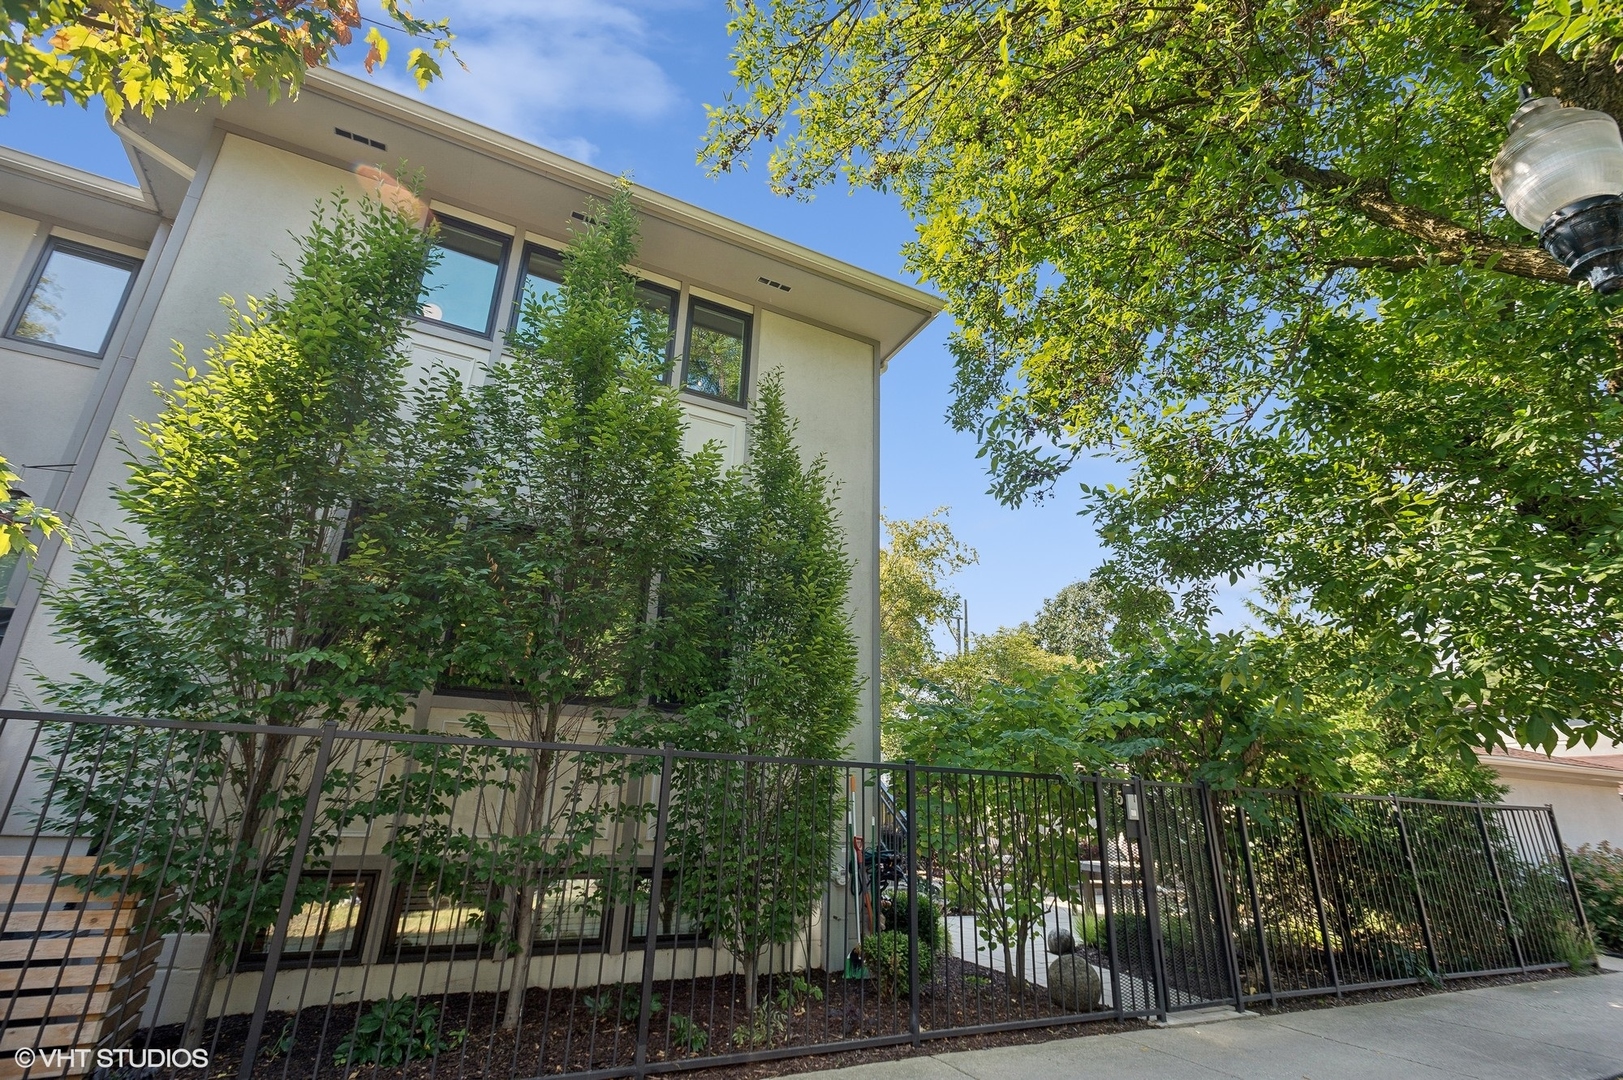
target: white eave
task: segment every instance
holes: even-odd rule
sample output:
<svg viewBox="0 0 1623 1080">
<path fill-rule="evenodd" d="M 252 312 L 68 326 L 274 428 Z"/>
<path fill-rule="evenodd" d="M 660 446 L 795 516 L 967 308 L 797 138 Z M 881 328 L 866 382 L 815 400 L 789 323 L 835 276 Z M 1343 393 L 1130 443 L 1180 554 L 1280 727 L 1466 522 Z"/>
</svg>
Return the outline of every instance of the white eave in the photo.
<svg viewBox="0 0 1623 1080">
<path fill-rule="evenodd" d="M 345 168 L 377 161 L 423 169 L 431 198 L 548 236 L 564 239 L 573 213 L 610 194 L 619 182 L 613 175 L 360 79 L 325 69 L 311 70 L 298 97 L 273 103 L 252 96 L 219 106 L 173 106 L 148 121 L 125 117 L 133 154 L 141 157 L 144 144 L 168 158 L 146 173 L 159 206 L 172 215 L 185 188 L 172 165 L 197 163 L 214 129 L 221 128 Z M 942 309 L 942 301 L 931 293 L 846 263 L 641 186 L 633 185 L 633 200 L 643 220 L 639 265 L 871 342 L 882 365 Z M 368 136 L 388 147 L 378 151 L 337 137 L 334 128 Z M 791 286 L 787 292 L 767 284 L 762 278 Z"/>
<path fill-rule="evenodd" d="M 1574 781 L 1609 784 L 1615 787 L 1623 784 L 1623 770 L 1606 766 L 1585 764 L 1581 758 L 1563 757 L 1529 758 L 1490 754 L 1478 751 L 1476 755 L 1480 763 L 1494 769 L 1499 774 L 1513 773 L 1553 781 Z"/>
</svg>

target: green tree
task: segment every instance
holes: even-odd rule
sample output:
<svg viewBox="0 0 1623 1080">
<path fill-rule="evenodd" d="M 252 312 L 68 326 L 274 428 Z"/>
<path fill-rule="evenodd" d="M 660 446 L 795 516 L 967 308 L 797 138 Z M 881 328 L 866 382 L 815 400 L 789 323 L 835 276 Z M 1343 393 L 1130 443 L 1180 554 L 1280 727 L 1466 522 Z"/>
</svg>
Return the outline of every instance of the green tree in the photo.
<svg viewBox="0 0 1623 1080">
<path fill-rule="evenodd" d="M 63 522 L 55 512 L 37 504 L 18 487 L 22 478 L 12 471 L 5 458 L 0 456 L 0 599 L 2 599 L 12 574 L 22 565 L 24 559 L 37 553 L 37 545 L 30 533 L 37 528 L 45 539 L 63 530 Z"/>
<path fill-rule="evenodd" d="M 637 717 L 622 726 L 622 737 L 646 743 L 666 739 L 685 749 L 830 760 L 841 755 L 854 722 L 860 685 L 856 646 L 847 608 L 851 574 L 824 460 L 802 460 L 777 374 L 763 377 L 751 410 L 748 463 L 723 483 L 703 544 L 702 562 L 716 593 L 704 639 L 714 644 L 707 694 L 689 701 L 676 719 Z M 673 784 L 669 864 L 680 883 L 680 904 L 743 964 L 747 1008 L 756 1011 L 760 965 L 768 950 L 791 944 L 813 925 L 812 913 L 823 895 L 836 845 L 843 772 L 826 766 L 686 759 Z"/>
<path fill-rule="evenodd" d="M 336 50 L 349 44 L 363 20 L 358 0 L 294 0 L 269 4 L 263 0 L 186 0 L 181 5 L 154 0 L 3 0 L 0 4 L 0 115 L 14 89 L 54 103 L 71 102 L 83 105 L 100 95 L 113 118 L 132 108 L 148 116 L 168 104 L 212 98 L 227 102 L 253 86 L 275 95 L 297 92 L 308 68 L 327 64 Z M 412 15 L 411 0 L 382 0 L 382 12 L 390 29 L 429 46 L 412 48 L 406 65 L 421 87 L 440 76 L 439 57 L 447 53 L 452 37 L 447 20 L 425 20 Z M 390 45 L 376 25 L 363 35 L 370 48 L 363 64 L 369 72 L 386 60 Z"/>
<path fill-rule="evenodd" d="M 941 659 L 933 637 L 939 628 L 952 625 L 960 610 L 961 599 L 947 584 L 947 579 L 978 560 L 974 550 L 956 541 L 946 520 L 948 511 L 944 506 L 918 519 L 881 519 L 889 541 L 879 552 L 880 608 L 880 719 L 882 740 L 887 726 L 904 710 L 917 682 Z"/>
<path fill-rule="evenodd" d="M 283 295 L 230 309 L 231 323 L 198 370 L 177 344 L 182 377 L 160 395 L 158 418 L 137 425 L 143 451 L 129 454 L 130 477 L 114 494 L 127 526 L 93 534 L 64 586 L 46 593 L 58 633 L 93 669 L 43 684 L 45 700 L 66 711 L 310 729 L 328 720 L 347 727 L 389 726 L 402 714 L 411 696 L 435 681 L 441 618 L 422 571 L 434 562 L 444 517 L 400 460 L 399 449 L 413 443 L 397 418 L 403 391 L 405 321 L 416 312 L 432 242 L 415 223 L 374 202 L 352 207 L 341 198 L 316 210 Z M 93 835 L 148 796 L 164 828 L 103 843 L 106 856 L 171 875 L 151 889 L 185 888 L 176 928 L 209 937 L 186 1037 L 198 1039 L 217 978 L 241 941 L 273 920 L 304 797 L 295 780 L 308 774 L 316 740 L 254 734 L 191 734 L 172 744 L 166 732 L 84 728 L 60 732 L 51 746 L 66 790 L 102 810 L 77 824 Z M 131 778 L 117 791 L 96 789 L 94 761 L 127 759 Z M 343 822 L 324 819 L 311 856 L 317 866 Z M 207 809 L 196 792 L 217 789 L 223 812 Z"/>
<path fill-rule="evenodd" d="M 578 703 L 635 707 L 648 693 L 650 657 L 657 652 L 665 621 L 649 615 L 658 607 L 657 585 L 677 568 L 676 554 L 696 531 L 693 470 L 682 450 L 683 417 L 674 391 L 663 384 L 666 332 L 638 305 L 635 279 L 624 271 L 637 253 L 637 223 L 626 185 L 594 213 L 601 224 L 579 231 L 565 257 L 563 282 L 556 294 L 531 302 L 503 360 L 466 396 L 449 375 L 424 397 L 423 413 L 464 418 L 448 425 L 468 440 L 473 475 L 459 515 L 467 522 L 455 575 L 455 630 L 451 653 L 453 681 L 507 690 L 520 717 L 519 738 L 539 742 L 571 742 L 597 734 L 603 710 Z M 516 800 L 516 837 L 507 861 L 517 952 L 503 1026 L 518 1027 L 529 977 L 539 891 L 562 880 L 557 868 L 583 855 L 583 841 L 604 825 L 596 800 L 575 798 L 601 778 L 582 768 L 561 780 L 558 754 L 532 751 Z"/>
<path fill-rule="evenodd" d="M 1529 30 L 1524 3 L 1343 0 L 1309 10 L 1287 3 L 1184 2 L 1149 7 L 1127 0 L 871 3 L 783 0 L 735 4 L 737 97 L 714 112 L 709 161 L 727 169 L 759 138 L 777 139 L 769 170 L 778 189 L 803 194 L 838 175 L 897 192 L 919 227 L 908 264 L 944 293 L 957 320 L 954 425 L 977 433 L 1003 500 L 1042 497 L 1080 456 L 1101 447 L 1131 468 L 1126 486 L 1084 489 L 1123 579 L 1182 592 L 1244 575 L 1307 603 L 1316 618 L 1368 651 L 1366 672 L 1394 711 L 1475 746 L 1507 739 L 1538 746 L 1617 732 L 1623 712 L 1623 605 L 1618 589 L 1620 498 L 1612 463 L 1623 445 L 1618 322 L 1610 303 L 1578 287 L 1500 207 L 1486 177 L 1521 82 L 1573 104 L 1623 114 L 1623 80 L 1606 49 L 1575 47 L 1605 23 L 1605 5 L 1541 4 Z"/>
<path fill-rule="evenodd" d="M 1044 602 L 1030 628 L 1032 636 L 1047 652 L 1072 656 L 1084 661 L 1102 660 L 1109 655 L 1111 630 L 1113 626 L 1112 599 L 1107 587 L 1090 578 L 1071 583 Z"/>
</svg>

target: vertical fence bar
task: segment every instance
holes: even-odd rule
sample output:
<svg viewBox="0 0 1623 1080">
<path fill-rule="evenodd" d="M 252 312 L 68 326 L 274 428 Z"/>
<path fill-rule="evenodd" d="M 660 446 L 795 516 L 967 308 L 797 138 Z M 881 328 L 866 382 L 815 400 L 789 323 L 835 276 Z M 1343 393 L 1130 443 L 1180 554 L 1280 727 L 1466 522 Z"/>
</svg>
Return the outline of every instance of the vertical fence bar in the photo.
<svg viewBox="0 0 1623 1080">
<path fill-rule="evenodd" d="M 1444 973 L 1439 961 L 1417 865 L 1410 842 L 1405 820 L 1399 799 L 1393 796 L 1391 803 L 1397 821 L 1402 850 L 1414 884 L 1415 895 L 1425 946 L 1433 972 L 1440 979 Z"/>
<path fill-rule="evenodd" d="M 905 767 L 906 790 L 904 832 L 906 847 L 907 899 L 908 904 L 910 1013 L 909 1028 L 913 1045 L 917 1046 L 920 1041 L 920 1016 L 918 958 L 919 939 L 917 891 L 917 861 L 915 835 L 916 803 L 916 762 L 908 760 Z M 940 931 L 938 927 L 933 927 L 933 932 L 938 935 Z M 932 913 L 932 919 L 940 917 Z"/>
<path fill-rule="evenodd" d="M 1110 853 L 1107 835 L 1107 808 L 1103 780 L 1095 778 L 1094 783 L 1096 814 L 1096 834 L 1098 838 L 1098 863 L 1104 913 L 1104 923 L 1110 969 L 1112 1001 L 1116 1017 L 1120 1021 L 1124 1016 L 1124 1007 L 1122 999 L 1115 919 L 1112 905 Z M 1088 912 L 1089 921 L 1094 921 L 1099 917 L 1096 909 Z"/>
<path fill-rule="evenodd" d="M 1546 803 L 1545 810 L 1548 815 L 1555 848 L 1558 854 L 1580 932 L 1585 942 L 1593 945 L 1593 938 L 1576 884 L 1565 846 L 1561 838 L 1557 821 L 1552 805 Z"/>
<path fill-rule="evenodd" d="M 1490 871 L 1496 887 L 1505 921 L 1506 929 L 1518 966 L 1525 972 L 1527 966 L 1519 935 L 1515 926 L 1515 921 L 1486 822 L 1486 817 L 1480 800 L 1474 800 L 1477 823 Z"/>
<path fill-rule="evenodd" d="M 249 1080 L 254 1068 L 278 968 L 285 947 L 302 869 L 328 769 L 337 726 L 335 721 L 329 719 L 323 726 L 298 833 L 294 846 L 260 985 L 250 1022 L 238 1074 L 240 1080 Z"/>
<path fill-rule="evenodd" d="M 1216 811 L 1209 785 L 1203 782 L 1196 788 L 1206 826 L 1208 858 L 1213 881 L 1213 897 L 1218 931 L 1224 939 L 1224 950 L 1228 963 L 1231 986 L 1237 1012 L 1245 1012 L 1245 1007 L 1234 934 L 1230 918 L 1229 892 L 1218 840 L 1219 817 Z"/>
<path fill-rule="evenodd" d="M 1277 1006 L 1277 998 L 1259 895 L 1256 880 L 1245 809 L 1237 800 L 1235 810 L 1241 849 L 1243 870 L 1256 933 L 1265 989 L 1271 1005 Z"/>
<path fill-rule="evenodd" d="M 660 783 L 658 796 L 647 914 L 645 930 L 637 1041 L 635 1049 L 635 1072 L 638 1077 L 646 1076 L 648 1036 L 657 945 L 658 919 L 661 906 L 662 882 L 666 853 L 671 791 L 674 769 L 674 745 L 667 741 L 662 748 Z"/>
<path fill-rule="evenodd" d="M 1323 891 L 1317 865 L 1308 813 L 1304 796 L 1299 788 L 1294 793 L 1304 848 L 1326 960 L 1335 994 L 1338 998 L 1342 996 L 1338 967 L 1331 938 Z"/>
<path fill-rule="evenodd" d="M 1145 900 L 1146 920 L 1156 992 L 1156 1005 L 1158 1018 L 1165 1022 L 1169 1011 L 1170 995 L 1167 980 L 1167 969 L 1160 923 L 1160 911 L 1157 894 L 1154 849 L 1149 821 L 1149 810 L 1144 781 L 1135 777 L 1132 781 L 1132 797 L 1137 809 L 1137 836 L 1139 840 L 1142 883 Z"/>
</svg>

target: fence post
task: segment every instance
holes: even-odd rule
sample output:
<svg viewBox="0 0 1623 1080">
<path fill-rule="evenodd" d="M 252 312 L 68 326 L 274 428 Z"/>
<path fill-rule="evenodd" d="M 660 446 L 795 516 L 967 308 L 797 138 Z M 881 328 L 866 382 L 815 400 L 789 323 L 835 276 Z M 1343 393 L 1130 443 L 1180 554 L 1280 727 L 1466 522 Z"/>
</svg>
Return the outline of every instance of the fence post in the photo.
<svg viewBox="0 0 1623 1080">
<path fill-rule="evenodd" d="M 1549 816 L 1553 840 L 1559 857 L 1580 931 L 1585 941 L 1593 945 L 1594 939 L 1585 914 L 1565 846 L 1561 838 L 1554 810 L 1552 804 L 1546 804 L 1545 809 Z"/>
<path fill-rule="evenodd" d="M 1207 837 L 1208 860 L 1213 882 L 1213 895 L 1218 917 L 1218 932 L 1222 935 L 1237 1012 L 1245 1012 L 1244 994 L 1239 971 L 1239 966 L 1229 908 L 1229 890 L 1218 838 L 1219 819 L 1209 784 L 1202 782 L 1197 786 Z"/>
<path fill-rule="evenodd" d="M 1527 966 L 1507 894 L 1487 827 L 1485 814 L 1481 802 L 1473 799 L 1480 834 L 1484 847 L 1489 868 L 1496 886 L 1506 924 L 1506 929 L 1518 966 L 1525 971 Z"/>
<path fill-rule="evenodd" d="M 1404 816 L 1398 798 L 1393 796 L 1391 802 L 1397 820 L 1402 849 L 1414 883 L 1415 893 L 1424 942 L 1432 969 L 1439 980 L 1443 974 L 1436 950 L 1417 865 L 1408 835 Z"/>
<path fill-rule="evenodd" d="M 915 834 L 916 794 L 916 763 L 908 759 L 905 768 L 906 790 L 905 794 L 907 899 L 909 914 L 909 944 L 910 1032 L 914 1047 L 920 1043 L 920 1024 L 918 958 L 919 938 L 917 894 L 917 852 Z M 932 904 L 932 913 L 936 907 Z"/>
<path fill-rule="evenodd" d="M 1339 999 L 1342 995 L 1339 974 L 1330 933 L 1323 892 L 1313 845 L 1309 816 L 1302 791 L 1298 787 L 1294 793 L 1304 847 L 1325 954 L 1334 991 Z"/>
<path fill-rule="evenodd" d="M 284 951 L 300 878 L 329 766 L 337 726 L 335 720 L 328 720 L 323 726 L 298 832 L 296 838 L 257 996 L 250 1022 L 238 1071 L 239 1080 L 249 1080 L 253 1072 L 280 961 Z"/>
<path fill-rule="evenodd" d="M 669 817 L 671 784 L 674 768 L 674 744 L 666 741 L 662 747 L 660 782 L 657 800 L 656 821 L 653 845 L 648 914 L 644 938 L 644 949 L 637 1037 L 635 1052 L 635 1074 L 639 1077 L 646 1076 L 648 1035 L 657 945 L 657 921 L 661 903 Z"/>
<path fill-rule="evenodd" d="M 1242 857 L 1249 899 L 1256 931 L 1260 956 L 1263 969 L 1264 985 L 1272 1006 L 1277 1006 L 1278 1001 L 1271 968 L 1271 962 L 1255 876 L 1251 845 L 1246 819 L 1248 815 L 1242 806 L 1236 805 L 1236 812 L 1241 844 Z"/>
<path fill-rule="evenodd" d="M 1139 839 L 1141 872 L 1153 973 L 1156 987 L 1156 1003 L 1158 1018 L 1163 1021 L 1167 1019 L 1170 1003 L 1170 997 L 1167 982 L 1163 939 L 1160 925 L 1153 844 L 1149 822 L 1148 803 L 1143 778 L 1134 777 L 1132 797 L 1137 807 L 1137 834 Z"/>
<path fill-rule="evenodd" d="M 1106 832 L 1107 815 L 1103 781 L 1096 776 L 1094 783 L 1096 802 L 1096 828 L 1098 839 L 1098 858 L 1111 977 L 1112 1001 L 1117 1020 L 1124 1019 L 1124 1007 L 1122 1001 L 1115 920 L 1111 896 L 1111 875 L 1109 845 Z M 1097 917 L 1097 911 L 1091 911 L 1087 913 L 1090 920 Z"/>
</svg>

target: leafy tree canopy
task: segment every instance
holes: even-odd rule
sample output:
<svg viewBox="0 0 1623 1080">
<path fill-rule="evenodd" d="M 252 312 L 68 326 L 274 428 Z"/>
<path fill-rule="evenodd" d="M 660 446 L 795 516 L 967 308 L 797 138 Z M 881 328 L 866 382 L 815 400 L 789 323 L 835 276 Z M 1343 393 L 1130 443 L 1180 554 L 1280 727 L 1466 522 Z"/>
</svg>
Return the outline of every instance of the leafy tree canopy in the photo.
<svg viewBox="0 0 1623 1080">
<path fill-rule="evenodd" d="M 957 319 L 954 425 L 977 432 L 1001 499 L 1041 498 L 1082 455 L 1101 449 L 1130 465 L 1127 485 L 1084 488 L 1122 579 L 1196 598 L 1216 580 L 1246 575 L 1297 603 L 1329 632 L 1312 644 L 1347 656 L 1355 680 L 1420 727 L 1478 746 L 1508 739 L 1542 747 L 1619 732 L 1623 719 L 1623 594 L 1618 591 L 1623 511 L 1614 464 L 1623 446 L 1619 322 L 1610 303 L 1578 287 L 1500 207 L 1487 176 L 1521 83 L 1575 105 L 1623 113 L 1623 76 L 1611 64 L 1609 7 L 1601 4 L 1337 0 L 1327 4 L 1057 0 L 779 1 L 735 4 L 737 97 L 715 111 L 708 158 L 718 170 L 735 166 L 758 138 L 775 139 L 769 171 L 779 190 L 802 194 L 837 177 L 897 192 L 919 227 L 909 265 L 944 292 Z"/>
<path fill-rule="evenodd" d="M 297 91 L 308 68 L 327 64 L 336 50 L 350 43 L 363 22 L 359 0 L 187 0 L 179 4 L 153 0 L 0 0 L 0 115 L 14 89 L 50 102 L 86 104 L 99 94 L 115 118 L 128 108 L 150 116 L 155 109 L 177 102 L 214 98 L 227 102 L 253 86 L 275 94 Z M 379 29 L 380 24 L 429 46 L 412 48 L 406 66 L 421 87 L 442 74 L 438 58 L 447 52 L 453 37 L 447 20 L 426 20 L 413 15 L 411 0 L 380 0 L 384 23 L 376 23 L 363 35 L 370 48 L 364 64 L 368 72 L 386 61 L 390 44 Z"/>
</svg>

